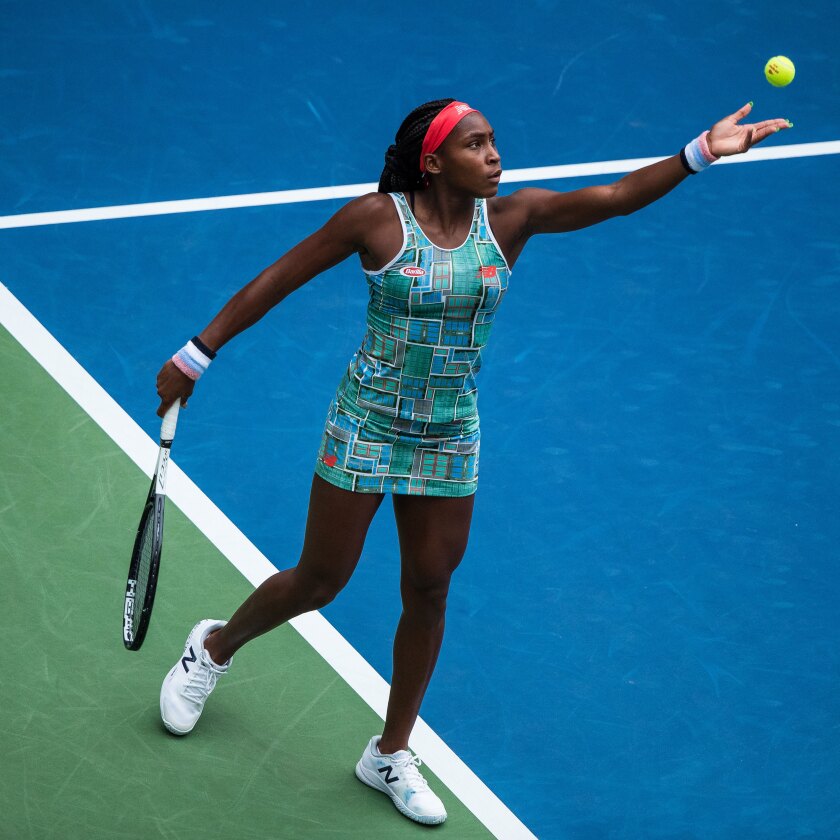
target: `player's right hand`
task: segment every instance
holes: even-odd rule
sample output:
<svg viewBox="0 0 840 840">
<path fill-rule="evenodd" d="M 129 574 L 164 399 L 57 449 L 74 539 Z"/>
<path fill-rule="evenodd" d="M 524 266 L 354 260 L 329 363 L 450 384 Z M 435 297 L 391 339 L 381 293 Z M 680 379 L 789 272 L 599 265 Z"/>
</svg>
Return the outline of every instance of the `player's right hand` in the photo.
<svg viewBox="0 0 840 840">
<path fill-rule="evenodd" d="M 156 413 L 159 417 L 163 417 L 166 411 L 176 400 L 180 398 L 182 407 L 186 407 L 189 398 L 192 394 L 196 382 L 191 379 L 179 370 L 169 359 L 158 373 L 156 382 L 157 392 L 162 401 Z"/>
</svg>

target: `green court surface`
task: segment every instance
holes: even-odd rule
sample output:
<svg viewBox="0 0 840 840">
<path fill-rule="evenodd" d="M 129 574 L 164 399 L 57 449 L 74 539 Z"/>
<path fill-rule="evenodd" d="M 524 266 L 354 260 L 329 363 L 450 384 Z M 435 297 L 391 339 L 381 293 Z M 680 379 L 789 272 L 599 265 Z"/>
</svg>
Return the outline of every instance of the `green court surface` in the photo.
<svg viewBox="0 0 840 840">
<path fill-rule="evenodd" d="M 191 625 L 202 617 L 227 617 L 251 586 L 173 504 L 168 504 L 164 553 L 154 616 L 142 651 L 126 652 L 120 637 L 123 588 L 133 536 L 149 480 L 4 329 L 0 328 L 0 553 L 3 575 L 0 621 L 3 642 L 0 837 L 75 840 L 146 838 L 237 838 L 396 838 L 440 833 L 459 840 L 491 835 L 428 770 L 427 777 L 446 803 L 450 819 L 438 829 L 415 825 L 398 814 L 386 797 L 359 784 L 352 770 L 368 738 L 382 728 L 377 716 L 291 627 L 284 627 L 252 643 L 238 655 L 228 676 L 220 682 L 195 732 L 182 740 L 165 733 L 159 720 L 158 697 L 161 680 L 178 656 Z"/>
</svg>

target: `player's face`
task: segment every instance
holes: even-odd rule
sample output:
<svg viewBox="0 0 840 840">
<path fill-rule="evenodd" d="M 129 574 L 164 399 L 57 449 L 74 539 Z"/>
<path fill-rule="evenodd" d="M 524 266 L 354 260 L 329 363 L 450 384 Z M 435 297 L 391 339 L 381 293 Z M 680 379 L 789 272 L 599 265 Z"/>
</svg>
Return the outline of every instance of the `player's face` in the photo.
<svg viewBox="0 0 840 840">
<path fill-rule="evenodd" d="M 501 174 L 501 160 L 496 145 L 493 129 L 482 114 L 474 112 L 462 119 L 440 147 L 439 154 L 440 170 L 450 185 L 468 192 L 477 197 L 490 197 L 496 195 Z"/>
</svg>

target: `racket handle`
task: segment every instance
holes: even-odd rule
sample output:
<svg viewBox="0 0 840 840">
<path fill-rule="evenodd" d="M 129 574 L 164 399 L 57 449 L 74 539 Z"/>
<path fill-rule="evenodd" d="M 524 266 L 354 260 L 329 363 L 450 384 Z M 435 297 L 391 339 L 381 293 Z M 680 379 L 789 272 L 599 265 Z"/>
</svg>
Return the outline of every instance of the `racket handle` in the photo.
<svg viewBox="0 0 840 840">
<path fill-rule="evenodd" d="M 166 412 L 162 420 L 160 436 L 161 441 L 167 441 L 171 442 L 174 438 L 178 415 L 180 408 L 180 397 L 172 404 Z"/>
</svg>

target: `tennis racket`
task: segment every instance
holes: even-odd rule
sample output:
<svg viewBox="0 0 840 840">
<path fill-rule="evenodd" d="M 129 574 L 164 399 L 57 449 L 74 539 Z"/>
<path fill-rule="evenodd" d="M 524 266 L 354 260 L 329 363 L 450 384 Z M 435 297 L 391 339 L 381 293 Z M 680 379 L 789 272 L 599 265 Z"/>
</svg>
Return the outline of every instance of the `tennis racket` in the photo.
<svg viewBox="0 0 840 840">
<path fill-rule="evenodd" d="M 144 641 L 152 610 L 157 582 L 163 536 L 166 479 L 171 447 L 175 432 L 181 400 L 176 400 L 166 413 L 161 424 L 160 445 L 156 466 L 135 539 L 126 586 L 123 622 L 123 641 L 127 650 L 138 650 Z"/>
</svg>

